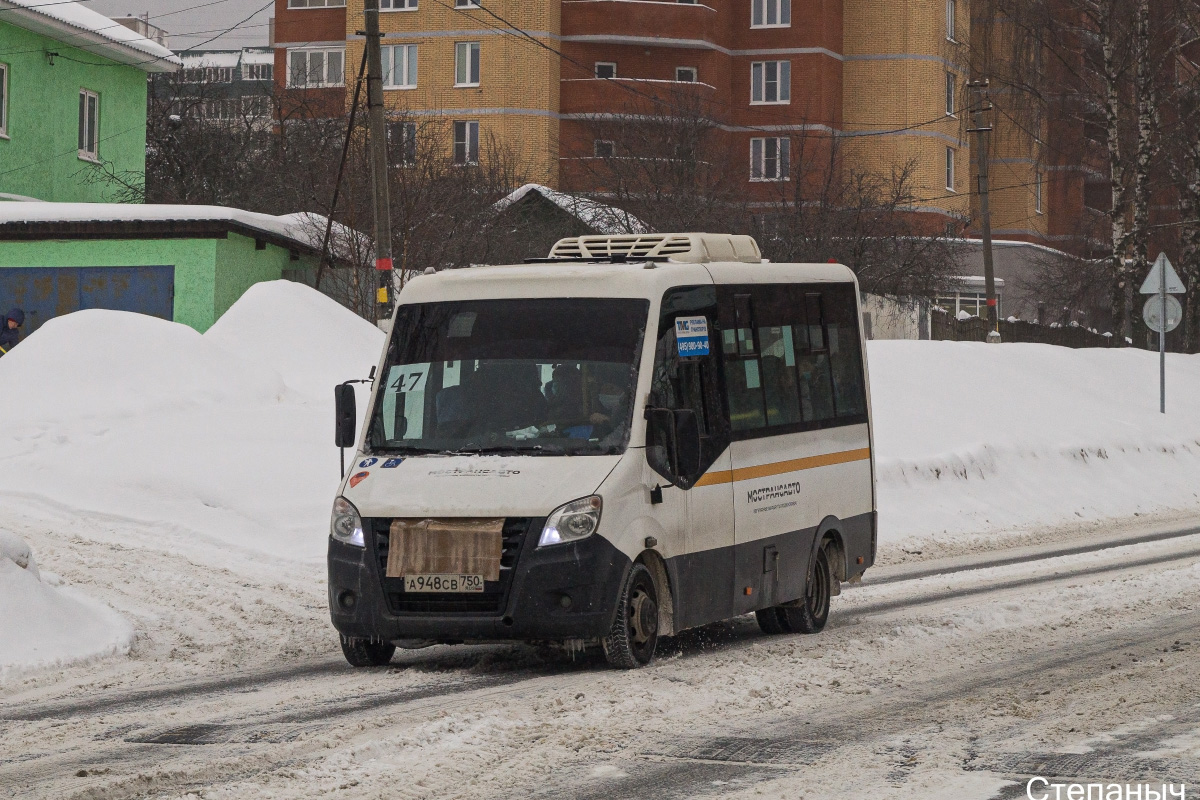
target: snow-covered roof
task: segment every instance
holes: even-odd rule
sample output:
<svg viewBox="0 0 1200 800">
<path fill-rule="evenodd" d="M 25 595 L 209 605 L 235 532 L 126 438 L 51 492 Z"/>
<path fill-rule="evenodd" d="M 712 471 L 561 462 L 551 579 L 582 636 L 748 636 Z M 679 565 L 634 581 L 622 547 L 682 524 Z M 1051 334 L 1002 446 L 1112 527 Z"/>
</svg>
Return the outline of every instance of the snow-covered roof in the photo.
<svg viewBox="0 0 1200 800">
<path fill-rule="evenodd" d="M 241 54 L 242 64 L 273 64 L 275 56 L 273 50 L 269 48 L 244 48 Z"/>
<path fill-rule="evenodd" d="M 586 198 L 557 191 L 538 184 L 526 184 L 496 203 L 493 207 L 498 213 L 523 200 L 531 193 L 537 193 L 547 200 L 578 219 L 597 233 L 606 234 L 635 233 L 651 233 L 650 227 L 636 217 L 621 209 Z"/>
<path fill-rule="evenodd" d="M 170 72 L 182 65 L 180 59 L 168 49 L 149 38 L 133 31 L 105 16 L 74 2 L 47 2 L 43 0 L 0 0 L 0 9 L 8 12 L 2 16 L 3 21 L 49 37 L 68 45 L 132 66 L 136 66 L 147 72 Z"/>
<path fill-rule="evenodd" d="M 238 66 L 242 54 L 240 50 L 222 50 L 220 51 L 200 51 L 184 52 L 181 56 L 182 63 L 188 68 L 201 67 L 234 67 Z"/>
<path fill-rule="evenodd" d="M 15 229 L 35 233 L 39 226 L 86 224 L 134 224 L 157 225 L 168 223 L 218 224 L 241 229 L 252 234 L 256 232 L 313 251 L 321 248 L 327 218 L 309 211 L 277 216 L 220 206 L 196 205 L 93 203 L 62 203 L 37 201 L 33 202 L 0 202 L 0 238 Z M 335 222 L 332 237 L 336 244 L 358 236 L 357 232 Z"/>
</svg>

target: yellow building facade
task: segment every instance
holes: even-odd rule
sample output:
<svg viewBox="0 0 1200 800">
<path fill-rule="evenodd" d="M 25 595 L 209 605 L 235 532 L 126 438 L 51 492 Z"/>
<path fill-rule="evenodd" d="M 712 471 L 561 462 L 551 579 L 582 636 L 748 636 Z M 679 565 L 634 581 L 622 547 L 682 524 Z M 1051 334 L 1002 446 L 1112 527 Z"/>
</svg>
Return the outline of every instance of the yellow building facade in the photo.
<svg viewBox="0 0 1200 800">
<path fill-rule="evenodd" d="M 918 210 L 944 214 L 964 222 L 969 218 L 971 187 L 967 115 L 969 68 L 967 41 L 971 27 L 967 0 L 844 0 L 843 149 L 858 168 L 885 175 L 910 163 L 913 168 L 912 186 Z"/>
<path fill-rule="evenodd" d="M 487 9 L 456 5 L 464 0 L 422 0 L 409 9 L 405 0 L 391 0 L 397 8 L 381 10 L 380 21 L 385 58 L 385 76 L 384 105 L 394 116 L 410 120 L 445 144 L 447 156 L 471 162 L 496 147 L 520 173 L 539 183 L 556 184 L 558 172 L 560 58 L 555 53 L 561 25 L 560 0 L 491 0 Z M 347 7 L 347 69 L 360 63 L 364 45 L 362 0 L 350 0 Z M 394 49 L 415 45 L 415 61 L 406 50 L 399 56 Z M 408 66 L 415 63 L 415 76 Z"/>
</svg>

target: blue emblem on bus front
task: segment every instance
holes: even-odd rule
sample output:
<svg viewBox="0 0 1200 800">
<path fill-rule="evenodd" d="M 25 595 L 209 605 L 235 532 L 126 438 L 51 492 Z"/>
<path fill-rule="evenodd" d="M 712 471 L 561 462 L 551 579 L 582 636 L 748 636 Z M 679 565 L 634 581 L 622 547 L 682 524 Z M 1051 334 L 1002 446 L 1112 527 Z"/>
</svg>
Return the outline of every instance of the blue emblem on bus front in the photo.
<svg viewBox="0 0 1200 800">
<path fill-rule="evenodd" d="M 400 465 L 404 460 L 404 458 L 389 458 L 382 464 L 382 468 L 388 468 L 386 469 L 394 468 Z"/>
</svg>

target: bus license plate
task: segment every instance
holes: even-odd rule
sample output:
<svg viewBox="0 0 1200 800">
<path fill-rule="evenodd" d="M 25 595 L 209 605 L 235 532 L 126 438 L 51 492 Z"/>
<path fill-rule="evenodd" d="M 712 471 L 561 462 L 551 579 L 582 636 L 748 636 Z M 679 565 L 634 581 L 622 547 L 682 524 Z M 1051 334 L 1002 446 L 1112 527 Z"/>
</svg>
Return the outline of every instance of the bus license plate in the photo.
<svg viewBox="0 0 1200 800">
<path fill-rule="evenodd" d="M 482 575 L 474 574 L 422 574 L 404 576 L 405 586 L 405 591 L 409 593 L 468 593 L 484 591 L 484 581 Z"/>
</svg>

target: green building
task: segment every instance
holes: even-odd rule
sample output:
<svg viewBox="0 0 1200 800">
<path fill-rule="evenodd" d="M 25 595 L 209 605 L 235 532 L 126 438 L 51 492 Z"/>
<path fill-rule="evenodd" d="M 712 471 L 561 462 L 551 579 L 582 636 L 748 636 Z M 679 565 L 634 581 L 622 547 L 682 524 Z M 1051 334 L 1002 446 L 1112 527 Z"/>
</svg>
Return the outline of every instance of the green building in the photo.
<svg viewBox="0 0 1200 800">
<path fill-rule="evenodd" d="M 126 176 L 144 175 L 147 102 L 147 73 L 174 71 L 181 61 L 165 47 L 77 3 L 42 0 L 2 0 L 0 18 L 0 200 L 31 199 L 50 201 L 98 202 L 110 199 L 107 185 L 88 178 L 88 173 L 102 169 Z"/>
<path fill-rule="evenodd" d="M 326 218 L 308 214 L 274 216 L 212 206 L 23 202 L 0 202 L 0 313 L 17 306 L 26 311 L 25 335 L 32 334 L 46 319 L 84 309 L 99 308 L 139 312 L 186 324 L 203 333 L 254 283 L 285 278 L 312 283 L 321 253 Z M 341 249 L 349 232 L 340 225 L 334 225 L 334 249 Z"/>
</svg>

